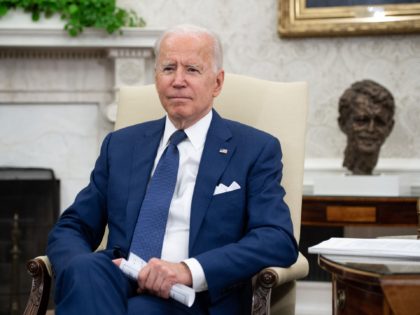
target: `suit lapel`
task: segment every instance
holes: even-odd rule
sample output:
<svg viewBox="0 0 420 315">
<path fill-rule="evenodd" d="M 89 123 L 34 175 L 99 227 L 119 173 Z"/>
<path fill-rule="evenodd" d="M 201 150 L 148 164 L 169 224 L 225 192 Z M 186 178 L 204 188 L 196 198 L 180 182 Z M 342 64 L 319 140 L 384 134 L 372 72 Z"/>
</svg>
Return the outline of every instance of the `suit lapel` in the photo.
<svg viewBox="0 0 420 315">
<path fill-rule="evenodd" d="M 131 173 L 127 206 L 126 227 L 128 244 L 131 244 L 131 239 L 136 223 L 139 210 L 145 194 L 149 179 L 153 166 L 160 140 L 162 136 L 165 124 L 165 118 L 162 118 L 154 123 L 142 134 L 139 137 L 133 148 L 133 156 L 131 169 Z"/>
<path fill-rule="evenodd" d="M 213 196 L 214 190 L 218 182 L 233 154 L 236 146 L 228 141 L 232 136 L 230 131 L 225 124 L 220 116 L 213 110 L 213 117 L 209 129 L 201 159 L 192 200 L 191 209 L 189 251 L 191 252 L 199 230 L 206 213 L 211 200 Z"/>
</svg>

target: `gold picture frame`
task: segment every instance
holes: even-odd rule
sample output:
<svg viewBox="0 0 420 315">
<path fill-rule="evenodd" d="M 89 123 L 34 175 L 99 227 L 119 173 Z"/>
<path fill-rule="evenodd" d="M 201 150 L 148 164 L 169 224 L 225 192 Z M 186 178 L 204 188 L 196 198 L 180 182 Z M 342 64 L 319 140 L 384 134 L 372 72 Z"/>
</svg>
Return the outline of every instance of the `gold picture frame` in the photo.
<svg viewBox="0 0 420 315">
<path fill-rule="evenodd" d="M 329 1 L 317 0 L 310 0 L 311 5 L 315 4 L 316 7 L 307 7 L 308 0 L 279 0 L 279 15 L 278 30 L 281 37 L 301 37 L 324 36 L 347 36 L 381 34 L 400 34 L 420 32 L 420 0 L 416 3 L 399 3 L 405 0 L 396 1 L 392 4 L 385 4 L 391 0 L 386 1 L 382 4 L 369 5 L 372 1 L 367 0 L 365 5 L 348 5 L 334 6 L 328 5 Z M 356 1 L 360 4 L 365 1 Z M 376 4 L 381 1 L 375 1 Z M 321 5 L 326 2 L 325 6 Z"/>
</svg>

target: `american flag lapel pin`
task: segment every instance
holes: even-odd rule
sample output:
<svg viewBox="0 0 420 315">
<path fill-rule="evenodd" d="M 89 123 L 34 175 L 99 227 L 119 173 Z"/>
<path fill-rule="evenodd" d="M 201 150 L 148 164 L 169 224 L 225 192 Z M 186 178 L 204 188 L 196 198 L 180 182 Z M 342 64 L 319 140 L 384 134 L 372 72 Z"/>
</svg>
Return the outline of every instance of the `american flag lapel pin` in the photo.
<svg viewBox="0 0 420 315">
<path fill-rule="evenodd" d="M 219 151 L 219 153 L 223 154 L 227 154 L 228 152 L 229 151 L 225 148 L 221 148 Z"/>
</svg>

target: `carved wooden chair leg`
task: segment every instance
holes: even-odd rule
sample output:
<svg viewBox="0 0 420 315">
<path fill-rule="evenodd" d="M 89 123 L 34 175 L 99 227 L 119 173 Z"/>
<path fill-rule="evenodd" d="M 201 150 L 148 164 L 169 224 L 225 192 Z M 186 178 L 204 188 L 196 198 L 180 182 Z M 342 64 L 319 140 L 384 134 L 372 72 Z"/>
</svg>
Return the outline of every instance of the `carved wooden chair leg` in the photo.
<svg viewBox="0 0 420 315">
<path fill-rule="evenodd" d="M 252 315 L 270 315 L 271 293 L 273 288 L 277 281 L 277 274 L 273 271 L 269 269 L 264 269 L 258 274 L 254 285 L 253 292 Z"/>
<path fill-rule="evenodd" d="M 51 285 L 51 277 L 48 271 L 48 269 L 45 263 L 41 258 L 35 258 L 27 262 L 27 272 L 31 275 L 32 279 L 32 283 L 30 295 L 23 315 L 45 315 L 47 308 Z"/>
</svg>

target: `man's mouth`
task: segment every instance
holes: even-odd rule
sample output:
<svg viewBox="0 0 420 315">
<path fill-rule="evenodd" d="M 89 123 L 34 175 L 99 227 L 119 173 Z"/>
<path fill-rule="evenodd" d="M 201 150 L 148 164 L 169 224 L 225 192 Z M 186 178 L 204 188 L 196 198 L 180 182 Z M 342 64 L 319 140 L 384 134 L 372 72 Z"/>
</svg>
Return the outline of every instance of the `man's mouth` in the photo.
<svg viewBox="0 0 420 315">
<path fill-rule="evenodd" d="M 381 141 L 380 138 L 372 136 L 360 136 L 359 134 L 358 140 L 360 145 L 366 146 L 369 147 L 375 147 L 379 145 Z"/>
<path fill-rule="evenodd" d="M 377 137 L 371 136 L 367 136 L 361 135 L 360 134 L 359 139 L 367 142 L 374 142 L 379 141 L 379 138 Z"/>
<path fill-rule="evenodd" d="M 167 99 L 174 100 L 191 100 L 192 98 L 188 96 L 178 95 L 172 95 L 167 97 L 169 98 Z"/>
</svg>

